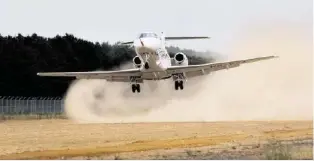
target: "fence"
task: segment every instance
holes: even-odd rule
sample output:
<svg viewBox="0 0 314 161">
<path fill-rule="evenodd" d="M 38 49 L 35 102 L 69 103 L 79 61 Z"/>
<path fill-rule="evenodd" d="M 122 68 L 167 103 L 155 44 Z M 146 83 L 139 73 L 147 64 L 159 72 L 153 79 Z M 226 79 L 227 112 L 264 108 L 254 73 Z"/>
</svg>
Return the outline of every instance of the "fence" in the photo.
<svg viewBox="0 0 314 161">
<path fill-rule="evenodd" d="M 43 114 L 52 114 L 63 113 L 64 108 L 64 100 L 60 97 L 24 97 L 8 96 L 2 97 L 4 96 L 0 96 L 0 115 L 25 115 L 36 114 L 34 115 Z"/>
</svg>

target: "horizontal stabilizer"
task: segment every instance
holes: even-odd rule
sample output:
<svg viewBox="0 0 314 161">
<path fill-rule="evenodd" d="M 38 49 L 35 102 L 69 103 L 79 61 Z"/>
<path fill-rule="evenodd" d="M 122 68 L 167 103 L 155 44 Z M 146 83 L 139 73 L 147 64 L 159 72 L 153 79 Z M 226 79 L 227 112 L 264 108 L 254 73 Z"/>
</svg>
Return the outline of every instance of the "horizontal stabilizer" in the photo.
<svg viewBox="0 0 314 161">
<path fill-rule="evenodd" d="M 182 40 L 197 39 L 208 39 L 211 37 L 202 36 L 200 37 L 165 37 L 165 40 Z"/>
<path fill-rule="evenodd" d="M 165 37 L 165 40 L 184 40 L 199 39 L 208 39 L 211 37 L 201 36 L 195 36 L 191 37 Z M 134 41 L 129 41 L 127 42 L 123 42 L 120 44 L 126 45 L 134 43 L 132 42 Z"/>
<path fill-rule="evenodd" d="M 123 43 L 120 43 L 124 45 L 133 44 L 133 41 L 128 41 L 130 42 L 121 42 Z"/>
</svg>

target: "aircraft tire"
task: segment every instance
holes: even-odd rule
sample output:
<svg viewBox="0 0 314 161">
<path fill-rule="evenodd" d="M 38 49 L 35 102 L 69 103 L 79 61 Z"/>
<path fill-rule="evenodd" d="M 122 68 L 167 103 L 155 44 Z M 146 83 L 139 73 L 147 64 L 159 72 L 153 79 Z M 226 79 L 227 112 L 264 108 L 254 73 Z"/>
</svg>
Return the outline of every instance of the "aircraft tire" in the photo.
<svg viewBox="0 0 314 161">
<path fill-rule="evenodd" d="M 135 93 L 136 87 L 133 83 L 132 86 L 132 92 Z"/>
<path fill-rule="evenodd" d="M 178 90 L 179 86 L 179 85 L 178 81 L 176 81 L 174 82 L 175 90 Z"/>
<path fill-rule="evenodd" d="M 145 69 L 149 69 L 149 64 L 146 62 L 144 65 Z"/>
<path fill-rule="evenodd" d="M 137 92 L 140 93 L 141 91 L 141 89 L 140 84 L 137 84 L 136 87 Z"/>
<path fill-rule="evenodd" d="M 184 86 L 183 81 L 179 81 L 181 82 L 177 84 L 179 85 L 181 90 L 185 89 L 184 88 Z"/>
</svg>

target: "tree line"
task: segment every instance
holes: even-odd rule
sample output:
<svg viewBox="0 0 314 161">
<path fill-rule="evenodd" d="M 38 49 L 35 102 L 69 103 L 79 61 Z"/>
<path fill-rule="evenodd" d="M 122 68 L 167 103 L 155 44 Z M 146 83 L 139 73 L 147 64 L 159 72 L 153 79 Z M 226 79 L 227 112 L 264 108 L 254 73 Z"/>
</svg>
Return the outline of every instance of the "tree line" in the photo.
<svg viewBox="0 0 314 161">
<path fill-rule="evenodd" d="M 0 36 L 0 96 L 44 96 L 63 96 L 67 89 L 73 78 L 64 78 L 42 77 L 37 76 L 36 73 L 41 72 L 75 72 L 80 71 L 109 70 L 127 62 L 131 62 L 133 58 L 136 54 L 132 47 L 127 45 L 121 45 L 120 43 L 110 44 L 107 42 L 92 42 L 78 38 L 71 34 L 66 34 L 63 36 L 58 35 L 51 38 L 42 37 L 35 34 L 24 36 L 20 34 L 16 36 Z M 204 58 L 196 56 L 199 52 L 188 49 L 182 49 L 171 46 L 167 48 L 171 56 L 180 51 L 187 55 L 191 64 L 197 64 L 214 61 L 213 57 Z"/>
</svg>

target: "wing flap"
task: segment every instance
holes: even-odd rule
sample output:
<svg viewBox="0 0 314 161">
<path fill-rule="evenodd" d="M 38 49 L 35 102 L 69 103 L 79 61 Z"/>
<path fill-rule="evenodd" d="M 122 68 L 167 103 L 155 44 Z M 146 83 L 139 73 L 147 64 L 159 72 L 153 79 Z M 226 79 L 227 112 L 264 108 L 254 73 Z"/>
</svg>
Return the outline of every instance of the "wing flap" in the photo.
<svg viewBox="0 0 314 161">
<path fill-rule="evenodd" d="M 127 77 L 128 81 L 130 76 L 131 77 L 141 76 L 141 74 L 140 69 L 127 69 L 129 70 L 110 71 L 101 71 L 83 72 L 49 72 L 37 73 L 38 76 L 55 77 L 75 77 L 79 79 L 99 79 L 118 80 L 125 80 Z"/>
</svg>

